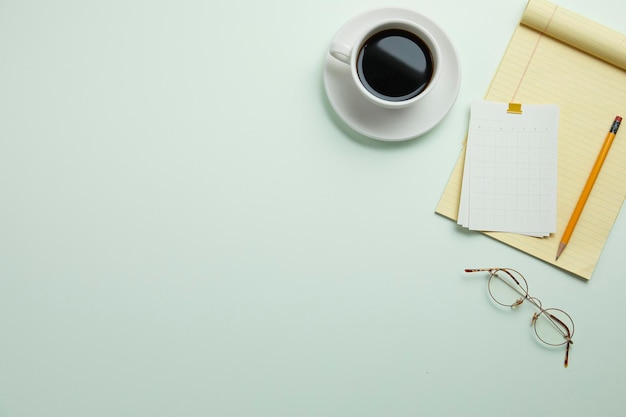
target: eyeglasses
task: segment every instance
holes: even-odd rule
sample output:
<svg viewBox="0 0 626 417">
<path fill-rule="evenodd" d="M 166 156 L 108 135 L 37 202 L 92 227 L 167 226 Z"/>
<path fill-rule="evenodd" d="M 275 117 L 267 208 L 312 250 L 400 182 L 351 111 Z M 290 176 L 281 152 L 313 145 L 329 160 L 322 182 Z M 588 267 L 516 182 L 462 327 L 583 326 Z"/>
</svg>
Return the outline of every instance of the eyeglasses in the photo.
<svg viewBox="0 0 626 417">
<path fill-rule="evenodd" d="M 465 269 L 465 272 L 489 272 L 488 290 L 491 297 L 497 304 L 514 309 L 527 300 L 540 311 L 533 314 L 531 324 L 539 340 L 549 346 L 566 346 L 564 367 L 568 367 L 569 350 L 574 332 L 574 324 L 571 316 L 561 309 L 551 308 L 544 309 L 540 300 L 529 295 L 527 281 L 520 272 L 507 268 L 481 268 L 479 269 Z"/>
</svg>

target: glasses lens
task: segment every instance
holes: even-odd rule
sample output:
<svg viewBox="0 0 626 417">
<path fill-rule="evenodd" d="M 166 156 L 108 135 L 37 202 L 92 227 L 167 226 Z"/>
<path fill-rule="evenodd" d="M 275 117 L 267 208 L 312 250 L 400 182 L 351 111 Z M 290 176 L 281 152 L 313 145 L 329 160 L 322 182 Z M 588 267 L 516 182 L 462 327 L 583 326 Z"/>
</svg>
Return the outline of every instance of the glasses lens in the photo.
<svg viewBox="0 0 626 417">
<path fill-rule="evenodd" d="M 509 269 L 501 269 L 493 272 L 490 277 L 488 283 L 488 287 L 490 295 L 498 304 L 509 307 L 513 307 L 521 304 L 528 294 L 528 286 L 526 281 L 522 275 L 516 271 Z"/>
<path fill-rule="evenodd" d="M 542 311 L 534 321 L 534 325 L 535 333 L 541 341 L 549 345 L 556 346 L 562 345 L 568 342 L 573 335 L 574 329 L 573 321 L 569 315 L 562 310 L 550 308 Z"/>
</svg>

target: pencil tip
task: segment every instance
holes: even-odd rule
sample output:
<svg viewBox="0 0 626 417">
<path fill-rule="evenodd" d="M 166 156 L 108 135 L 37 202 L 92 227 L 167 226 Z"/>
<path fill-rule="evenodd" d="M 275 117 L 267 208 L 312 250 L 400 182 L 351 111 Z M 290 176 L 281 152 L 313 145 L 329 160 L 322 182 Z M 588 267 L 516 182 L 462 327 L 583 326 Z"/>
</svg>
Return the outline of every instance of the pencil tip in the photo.
<svg viewBox="0 0 626 417">
<path fill-rule="evenodd" d="M 561 242 L 559 245 L 556 256 L 555 262 L 558 261 L 558 260 L 560 256 L 564 250 L 566 246 L 567 245 Z"/>
</svg>

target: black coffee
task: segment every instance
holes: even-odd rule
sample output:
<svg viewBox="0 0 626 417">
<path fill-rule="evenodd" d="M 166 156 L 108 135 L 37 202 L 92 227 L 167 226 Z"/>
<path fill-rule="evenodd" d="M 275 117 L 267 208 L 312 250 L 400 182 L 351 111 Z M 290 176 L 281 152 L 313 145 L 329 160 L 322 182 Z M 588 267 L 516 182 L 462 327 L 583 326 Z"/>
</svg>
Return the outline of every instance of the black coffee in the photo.
<svg viewBox="0 0 626 417">
<path fill-rule="evenodd" d="M 403 101 L 413 98 L 425 90 L 433 75 L 433 62 L 430 50 L 426 44 L 417 36 L 407 31 L 398 29 L 389 29 L 377 33 L 369 38 L 364 44 L 359 52 L 357 66 L 357 71 L 361 81 L 368 91 L 379 98 L 389 101 Z"/>
</svg>

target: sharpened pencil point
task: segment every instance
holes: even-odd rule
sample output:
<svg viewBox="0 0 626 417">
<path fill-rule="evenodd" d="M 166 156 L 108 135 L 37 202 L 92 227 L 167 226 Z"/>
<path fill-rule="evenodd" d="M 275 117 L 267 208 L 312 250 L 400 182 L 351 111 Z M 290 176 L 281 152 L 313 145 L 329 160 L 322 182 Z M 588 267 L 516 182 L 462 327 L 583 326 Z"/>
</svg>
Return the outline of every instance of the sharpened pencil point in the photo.
<svg viewBox="0 0 626 417">
<path fill-rule="evenodd" d="M 564 250 L 566 246 L 562 241 L 559 245 L 556 256 L 555 262 L 557 261 Z"/>
</svg>

